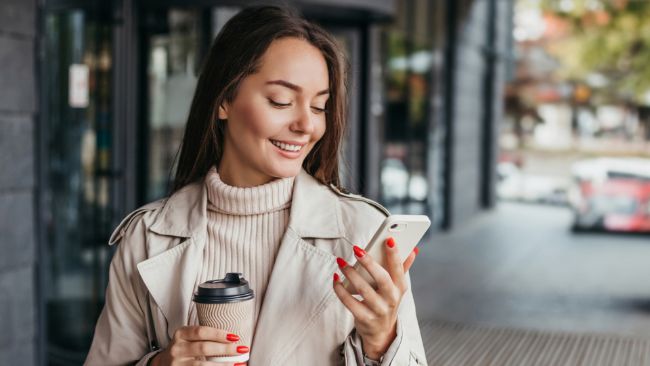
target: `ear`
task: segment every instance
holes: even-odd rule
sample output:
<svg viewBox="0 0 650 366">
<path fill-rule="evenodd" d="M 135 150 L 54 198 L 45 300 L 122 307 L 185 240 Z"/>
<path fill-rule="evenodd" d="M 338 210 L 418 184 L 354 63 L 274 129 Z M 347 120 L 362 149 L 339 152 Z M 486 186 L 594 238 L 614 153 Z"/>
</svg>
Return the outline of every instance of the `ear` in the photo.
<svg viewBox="0 0 650 366">
<path fill-rule="evenodd" d="M 218 118 L 222 120 L 227 120 L 228 118 L 228 109 L 227 105 L 223 104 L 219 106 L 218 113 Z"/>
</svg>

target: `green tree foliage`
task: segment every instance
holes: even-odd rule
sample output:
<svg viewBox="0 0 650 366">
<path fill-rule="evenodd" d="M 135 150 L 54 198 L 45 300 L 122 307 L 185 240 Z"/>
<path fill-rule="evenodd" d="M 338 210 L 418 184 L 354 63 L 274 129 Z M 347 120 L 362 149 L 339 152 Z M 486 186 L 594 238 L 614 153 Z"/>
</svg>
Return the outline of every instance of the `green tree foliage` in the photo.
<svg viewBox="0 0 650 366">
<path fill-rule="evenodd" d="M 609 84 L 599 91 L 602 97 L 622 98 L 640 101 L 642 95 L 650 90 L 650 0 L 542 0 L 542 8 L 550 16 L 564 20 L 571 30 L 565 35 L 549 43 L 549 51 L 563 63 L 562 69 L 558 71 L 560 76 L 567 79 L 586 82 L 588 74 L 599 73 L 609 79 Z"/>
</svg>

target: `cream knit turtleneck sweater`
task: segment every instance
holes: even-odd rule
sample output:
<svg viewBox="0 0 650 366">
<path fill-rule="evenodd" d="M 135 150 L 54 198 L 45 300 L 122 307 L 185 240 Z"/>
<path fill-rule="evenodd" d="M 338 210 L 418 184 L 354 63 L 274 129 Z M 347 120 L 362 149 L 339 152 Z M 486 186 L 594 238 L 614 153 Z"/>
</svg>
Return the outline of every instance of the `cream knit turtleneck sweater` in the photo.
<svg viewBox="0 0 650 366">
<path fill-rule="evenodd" d="M 254 324 L 256 325 L 266 289 L 282 238 L 287 226 L 292 197 L 294 177 L 277 179 L 261 186 L 245 188 L 230 186 L 221 180 L 216 168 L 214 166 L 207 174 L 205 181 L 208 198 L 207 220 L 208 224 L 207 241 L 204 251 L 203 260 L 196 286 L 208 280 L 223 278 L 227 272 L 241 272 L 248 281 L 255 293 L 254 306 Z M 191 307 L 190 324 L 198 324 L 195 307 Z"/>
</svg>

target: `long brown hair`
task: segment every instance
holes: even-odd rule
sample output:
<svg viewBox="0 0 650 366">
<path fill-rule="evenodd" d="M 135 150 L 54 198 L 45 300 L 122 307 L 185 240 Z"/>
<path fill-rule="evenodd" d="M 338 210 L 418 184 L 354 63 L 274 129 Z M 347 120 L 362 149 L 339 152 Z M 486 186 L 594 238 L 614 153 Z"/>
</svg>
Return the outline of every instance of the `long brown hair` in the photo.
<svg viewBox="0 0 650 366">
<path fill-rule="evenodd" d="M 181 147 L 172 193 L 186 185 L 202 179 L 212 166 L 219 163 L 223 154 L 224 126 L 218 119 L 218 108 L 224 102 L 228 103 L 234 100 L 239 86 L 243 79 L 259 70 L 261 57 L 273 41 L 285 37 L 294 37 L 307 41 L 321 51 L 328 67 L 330 97 L 326 105 L 326 131 L 303 162 L 303 168 L 322 183 L 340 186 L 338 157 L 342 138 L 344 133 L 347 110 L 346 96 L 348 64 L 340 48 L 332 36 L 320 27 L 304 19 L 287 7 L 269 6 L 256 6 L 242 10 L 227 22 L 214 40 L 199 77 L 191 106 Z"/>
</svg>

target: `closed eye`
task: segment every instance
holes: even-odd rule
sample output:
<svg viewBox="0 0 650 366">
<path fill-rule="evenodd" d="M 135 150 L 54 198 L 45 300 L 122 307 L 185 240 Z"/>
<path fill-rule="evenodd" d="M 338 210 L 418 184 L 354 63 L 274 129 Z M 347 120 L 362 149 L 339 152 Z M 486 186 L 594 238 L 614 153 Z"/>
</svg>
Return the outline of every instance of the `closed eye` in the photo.
<svg viewBox="0 0 650 366">
<path fill-rule="evenodd" d="M 292 105 L 291 103 L 283 103 L 277 102 L 272 99 L 269 98 L 268 100 L 271 105 L 278 108 L 284 108 L 288 107 Z M 326 109 L 324 108 L 320 108 L 312 106 L 311 108 L 318 114 L 325 113 L 326 111 Z"/>
<path fill-rule="evenodd" d="M 325 108 L 321 108 L 315 107 L 312 106 L 311 108 L 318 114 L 326 112 L 326 109 Z"/>
<path fill-rule="evenodd" d="M 275 101 L 271 99 L 268 99 L 269 103 L 274 106 L 277 107 L 281 107 L 279 108 L 291 106 L 291 103 L 280 103 Z"/>
</svg>

